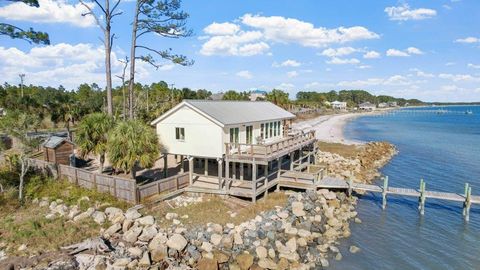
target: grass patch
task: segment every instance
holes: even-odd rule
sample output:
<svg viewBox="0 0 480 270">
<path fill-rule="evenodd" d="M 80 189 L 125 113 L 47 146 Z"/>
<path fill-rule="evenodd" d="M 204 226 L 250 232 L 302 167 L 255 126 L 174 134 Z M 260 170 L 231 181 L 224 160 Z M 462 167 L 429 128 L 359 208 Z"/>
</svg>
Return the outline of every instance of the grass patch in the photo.
<svg viewBox="0 0 480 270">
<path fill-rule="evenodd" d="M 365 146 L 359 145 L 349 145 L 338 143 L 319 142 L 317 143 L 319 151 L 320 150 L 326 152 L 334 153 L 349 159 L 357 157 L 363 150 Z"/>
<path fill-rule="evenodd" d="M 85 210 L 97 201 L 100 204 L 118 207 L 125 210 L 132 206 L 129 202 L 122 201 L 107 193 L 104 193 L 80 187 L 70 183 L 66 180 L 54 180 L 50 178 L 32 177 L 27 184 L 25 188 L 25 194 L 28 199 L 48 197 L 52 200 L 61 199 L 68 205 L 73 205 L 78 203 L 81 198 L 88 197 L 90 201 L 82 200 L 79 205 L 82 210 Z"/>
<path fill-rule="evenodd" d="M 75 243 L 86 238 L 99 236 L 100 226 L 89 218 L 77 223 L 70 221 L 64 217 L 59 217 L 52 219 L 46 219 L 45 216 L 49 211 L 48 207 L 40 207 L 36 204 L 31 203 L 32 198 L 37 198 L 48 197 L 50 201 L 60 199 L 64 201 L 66 205 L 71 206 L 78 204 L 79 200 L 83 197 L 87 196 L 89 200 L 81 200 L 80 205 L 81 210 L 85 210 L 89 207 L 102 205 L 101 209 L 109 206 L 113 206 L 125 209 L 129 208 L 131 204 L 119 200 L 109 194 L 83 188 L 70 183 L 65 180 L 55 180 L 36 175 L 28 179 L 25 188 L 25 203 L 20 203 L 17 198 L 19 192 L 15 189 L 10 189 L 8 193 L 0 194 L 0 242 L 6 243 L 7 247 L 7 253 L 10 255 L 38 255 L 47 252 L 58 250 L 59 247 Z M 26 251 L 21 252 L 17 250 L 21 244 L 26 244 L 28 248 Z M 110 224 L 104 224 L 105 228 Z"/>
<path fill-rule="evenodd" d="M 167 227 L 171 225 L 171 221 L 166 220 L 164 217 L 169 212 L 178 214 L 179 218 L 184 225 L 192 227 L 205 224 L 209 222 L 225 225 L 227 223 L 239 224 L 245 221 L 252 219 L 261 212 L 273 209 L 277 206 L 285 206 L 288 196 L 283 192 L 276 192 L 268 195 L 268 198 L 261 198 L 257 203 L 246 206 L 240 206 L 230 201 L 214 195 L 204 195 L 204 200 L 201 202 L 183 207 L 184 206 L 173 209 L 165 202 L 160 203 L 145 210 L 149 214 L 156 216 L 159 225 Z M 237 214 L 234 218 L 229 214 L 234 212 Z M 187 215 L 189 217 L 184 219 L 180 217 Z"/>
</svg>

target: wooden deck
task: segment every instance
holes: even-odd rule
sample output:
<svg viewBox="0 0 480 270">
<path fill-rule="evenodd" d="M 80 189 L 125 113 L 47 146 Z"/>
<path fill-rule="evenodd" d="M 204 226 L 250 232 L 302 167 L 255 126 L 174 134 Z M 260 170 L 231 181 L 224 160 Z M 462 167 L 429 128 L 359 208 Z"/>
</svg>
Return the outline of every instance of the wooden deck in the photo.
<svg viewBox="0 0 480 270">
<path fill-rule="evenodd" d="M 295 151 L 312 144 L 316 142 L 315 131 L 290 136 L 284 139 L 265 144 L 255 144 L 233 143 L 226 143 L 226 157 L 229 161 L 233 162 L 252 163 L 254 159 L 257 164 L 264 164 Z"/>
</svg>

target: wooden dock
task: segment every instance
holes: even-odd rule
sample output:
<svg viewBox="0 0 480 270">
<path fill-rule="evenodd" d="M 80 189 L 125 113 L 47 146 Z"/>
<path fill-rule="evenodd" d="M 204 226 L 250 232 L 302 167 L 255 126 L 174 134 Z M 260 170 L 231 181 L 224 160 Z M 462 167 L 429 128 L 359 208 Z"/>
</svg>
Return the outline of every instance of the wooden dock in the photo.
<svg viewBox="0 0 480 270">
<path fill-rule="evenodd" d="M 339 179 L 327 178 L 318 181 L 316 188 L 339 189 L 347 189 L 350 195 L 352 191 L 380 193 L 382 194 L 382 208 L 385 209 L 387 201 L 387 196 L 392 195 L 414 197 L 418 198 L 420 214 L 423 215 L 425 210 L 425 202 L 427 198 L 446 201 L 459 202 L 463 202 L 463 214 L 466 220 L 469 221 L 469 215 L 471 204 L 480 204 L 480 196 L 471 194 L 471 188 L 467 182 L 465 185 L 465 190 L 463 194 L 446 192 L 432 191 L 426 191 L 426 183 L 421 179 L 419 189 L 392 187 L 388 186 L 388 177 L 384 177 L 383 186 L 371 184 L 354 183 L 351 181 L 347 181 Z"/>
</svg>

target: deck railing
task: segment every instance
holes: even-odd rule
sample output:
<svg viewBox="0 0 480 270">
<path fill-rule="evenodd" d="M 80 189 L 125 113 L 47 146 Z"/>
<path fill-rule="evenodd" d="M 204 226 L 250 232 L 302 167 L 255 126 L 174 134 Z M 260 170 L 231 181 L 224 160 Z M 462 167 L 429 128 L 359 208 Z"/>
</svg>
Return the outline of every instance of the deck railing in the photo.
<svg viewBox="0 0 480 270">
<path fill-rule="evenodd" d="M 315 138 L 315 131 L 311 131 L 299 134 L 291 136 L 265 144 L 258 144 L 236 143 L 226 143 L 226 155 L 230 155 L 249 156 L 253 157 L 256 156 L 269 156 L 282 150 L 300 145 L 309 142 Z"/>
</svg>

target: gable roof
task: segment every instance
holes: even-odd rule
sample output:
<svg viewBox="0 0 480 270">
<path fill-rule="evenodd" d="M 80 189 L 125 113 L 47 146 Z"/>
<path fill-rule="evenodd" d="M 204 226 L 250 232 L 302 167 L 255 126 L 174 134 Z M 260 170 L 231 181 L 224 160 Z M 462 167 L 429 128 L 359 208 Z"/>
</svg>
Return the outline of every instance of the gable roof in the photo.
<svg viewBox="0 0 480 270">
<path fill-rule="evenodd" d="M 264 121 L 294 118 L 296 116 L 291 113 L 270 102 L 248 101 L 223 101 L 201 100 L 184 100 L 178 105 L 156 119 L 151 123 L 153 126 L 183 106 L 187 106 L 200 113 L 221 126 Z"/>
<path fill-rule="evenodd" d="M 52 136 L 51 135 L 43 144 L 43 146 L 47 148 L 55 148 L 61 144 L 61 143 L 65 141 L 71 143 L 72 143 L 71 141 L 64 137 Z"/>
</svg>

